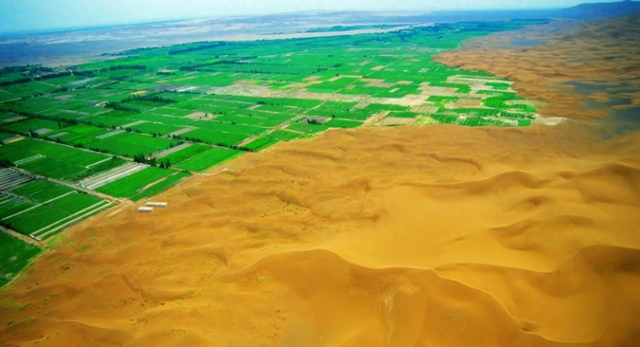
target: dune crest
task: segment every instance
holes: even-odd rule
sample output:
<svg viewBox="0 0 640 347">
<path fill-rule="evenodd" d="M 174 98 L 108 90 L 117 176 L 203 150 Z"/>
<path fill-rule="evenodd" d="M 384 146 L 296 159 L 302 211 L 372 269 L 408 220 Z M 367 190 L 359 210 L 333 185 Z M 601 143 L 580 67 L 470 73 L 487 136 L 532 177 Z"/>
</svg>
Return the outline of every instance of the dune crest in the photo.
<svg viewBox="0 0 640 347">
<path fill-rule="evenodd" d="M 195 177 L 159 197 L 170 207 L 144 216 L 129 207 L 116 214 L 108 213 L 72 228 L 55 249 L 38 259 L 31 270 L 1 293 L 0 345 L 38 345 L 199 346 L 636 346 L 640 336 L 640 133 L 631 133 L 601 142 L 598 128 L 570 123 L 553 128 L 489 129 L 440 126 L 331 131 L 315 139 L 286 143 L 264 152 L 245 156 L 229 163 L 236 170 L 213 176 Z"/>
</svg>

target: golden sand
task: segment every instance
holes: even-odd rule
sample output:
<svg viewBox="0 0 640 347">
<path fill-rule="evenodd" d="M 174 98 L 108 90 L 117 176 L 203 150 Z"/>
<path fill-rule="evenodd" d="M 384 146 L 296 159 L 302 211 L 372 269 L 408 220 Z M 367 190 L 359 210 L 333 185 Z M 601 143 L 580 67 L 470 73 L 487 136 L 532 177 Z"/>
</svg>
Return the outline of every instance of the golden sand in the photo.
<svg viewBox="0 0 640 347">
<path fill-rule="evenodd" d="M 377 128 L 329 131 L 315 139 L 284 143 L 262 153 L 244 155 L 228 164 L 231 170 L 218 174 L 194 177 L 154 200 L 169 202 L 168 208 L 140 215 L 133 205 L 106 212 L 65 232 L 62 240 L 0 294 L 0 346 L 267 346 L 415 346 L 419 347 L 490 346 L 638 346 L 640 342 L 640 132 L 632 132 L 604 141 L 597 125 L 570 121 L 558 126 L 516 129 L 445 126 Z M 528 88 L 521 80 L 516 87 Z"/>
<path fill-rule="evenodd" d="M 555 128 L 487 129 L 441 126 L 331 131 L 315 139 L 284 144 L 262 153 L 246 155 L 232 163 L 238 171 L 196 178 L 157 198 L 170 206 L 141 215 L 131 206 L 114 215 L 112 211 L 73 228 L 56 249 L 40 258 L 28 273 L 3 292 L 1 343 L 8 346 L 32 344 L 33 339 L 46 346 L 261 346 L 554 346 L 574 344 L 589 346 L 636 346 L 640 335 L 640 134 L 631 134 L 600 142 L 598 132 L 566 124 Z"/>
</svg>

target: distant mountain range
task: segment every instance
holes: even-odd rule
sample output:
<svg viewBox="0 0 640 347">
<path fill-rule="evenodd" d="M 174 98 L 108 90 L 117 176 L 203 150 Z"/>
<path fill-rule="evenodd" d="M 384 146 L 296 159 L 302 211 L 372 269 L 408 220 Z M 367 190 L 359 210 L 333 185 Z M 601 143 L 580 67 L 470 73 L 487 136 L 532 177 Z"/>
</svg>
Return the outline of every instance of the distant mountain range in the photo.
<svg viewBox="0 0 640 347">
<path fill-rule="evenodd" d="M 582 19 L 595 18 L 606 18 L 623 16 L 640 13 L 640 2 L 637 2 L 628 0 L 624 1 L 609 3 L 586 3 L 558 11 L 557 16 L 564 18 Z"/>
<path fill-rule="evenodd" d="M 561 9 L 521 10 L 499 10 L 483 11 L 479 10 L 467 11 L 439 11 L 419 13 L 410 13 L 406 12 L 398 13 L 352 12 L 337 12 L 334 14 L 345 16 L 352 23 L 374 23 L 378 24 L 391 23 L 400 23 L 411 24 L 437 22 L 476 21 L 493 21 L 510 20 L 515 18 L 526 19 L 554 18 L 559 19 L 603 19 L 640 13 L 640 2 L 628 0 L 624 1 L 605 3 L 585 3 L 573 7 Z M 270 19 L 280 15 L 269 15 L 267 16 L 254 17 L 254 20 Z M 282 15 L 290 18 L 293 14 Z"/>
<path fill-rule="evenodd" d="M 420 14 L 412 16 L 378 16 L 380 22 L 389 22 L 393 20 L 404 23 L 417 22 L 465 21 L 488 20 L 488 21 L 501 20 L 507 20 L 515 18 L 529 19 L 550 18 L 573 19 L 601 19 L 632 15 L 640 12 L 640 2 L 628 0 L 624 1 L 603 3 L 585 3 L 573 7 L 561 9 L 523 10 L 470 11 L 442 11 Z"/>
</svg>

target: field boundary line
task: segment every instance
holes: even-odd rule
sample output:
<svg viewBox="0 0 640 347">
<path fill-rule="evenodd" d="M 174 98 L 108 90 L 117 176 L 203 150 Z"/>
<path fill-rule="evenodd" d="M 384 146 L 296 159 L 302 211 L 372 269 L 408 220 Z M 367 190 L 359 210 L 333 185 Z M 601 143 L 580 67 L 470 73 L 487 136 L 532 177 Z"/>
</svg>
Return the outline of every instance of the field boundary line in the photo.
<svg viewBox="0 0 640 347">
<path fill-rule="evenodd" d="M 37 154 L 30 157 L 22 159 L 13 163 L 17 166 L 34 161 L 37 161 L 35 160 L 46 158 L 46 156 L 39 154 Z"/>
<path fill-rule="evenodd" d="M 20 215 L 24 213 L 32 210 L 36 208 L 44 205 L 51 202 L 72 194 L 77 194 L 77 191 L 73 191 L 69 192 L 44 202 L 31 207 L 22 211 L 16 213 L 10 216 L 8 216 L 2 219 L 3 221 L 16 216 Z"/>
<path fill-rule="evenodd" d="M 10 168 L 34 179 L 39 179 L 50 182 L 73 189 L 74 191 L 78 191 L 110 201 L 122 202 L 123 200 L 118 198 L 87 189 L 79 185 L 70 183 L 65 181 L 55 179 L 47 177 L 32 173 L 20 168 Z"/>
<path fill-rule="evenodd" d="M 104 162 L 111 160 L 113 158 L 106 158 L 102 160 L 91 164 L 84 167 L 88 168 L 87 169 Z"/>
<path fill-rule="evenodd" d="M 32 237 L 20 233 L 11 229 L 1 226 L 0 227 L 0 231 L 5 233 L 13 237 L 30 244 L 37 246 L 42 249 L 43 245 L 38 241 Z"/>
<path fill-rule="evenodd" d="M 39 239 L 42 239 L 42 237 L 47 235 L 54 231 L 64 227 L 77 220 L 87 214 L 105 207 L 110 206 L 112 202 L 105 200 L 101 200 L 101 201 L 84 209 L 79 211 L 64 218 L 58 221 L 31 233 L 30 235 Z M 76 216 L 81 213 L 84 213 L 76 218 L 64 224 L 60 225 L 56 227 L 56 225 L 67 220 Z M 43 231 L 44 229 L 45 233 L 41 235 L 36 235 Z M 46 230 L 52 228 L 53 225 L 55 229 Z M 89 212 L 85 213 L 86 210 L 89 210 Z M 96 206 L 101 204 L 103 206 Z M 105 205 L 104 202 L 108 202 Z"/>
</svg>

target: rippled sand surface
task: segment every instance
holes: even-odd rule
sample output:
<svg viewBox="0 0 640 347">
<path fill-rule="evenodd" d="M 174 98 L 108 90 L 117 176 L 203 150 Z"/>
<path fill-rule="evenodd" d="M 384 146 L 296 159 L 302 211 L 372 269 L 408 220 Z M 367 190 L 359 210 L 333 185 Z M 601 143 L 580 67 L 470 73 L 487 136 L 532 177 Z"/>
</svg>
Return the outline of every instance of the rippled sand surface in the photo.
<svg viewBox="0 0 640 347">
<path fill-rule="evenodd" d="M 35 340 L 46 346 L 76 345 L 81 346 L 418 346 L 636 346 L 640 336 L 640 137 L 635 133 L 600 142 L 596 131 L 566 124 L 555 128 L 487 129 L 442 126 L 332 131 L 315 139 L 284 144 L 266 152 L 244 156 L 232 163 L 235 169 L 215 176 L 194 178 L 158 198 L 169 203 L 169 208 L 142 215 L 129 207 L 114 215 L 112 211 L 71 229 L 59 247 L 39 259 L 29 272 L 2 293 L 4 320 L 0 339 L 5 346 L 30 345 Z"/>
</svg>

